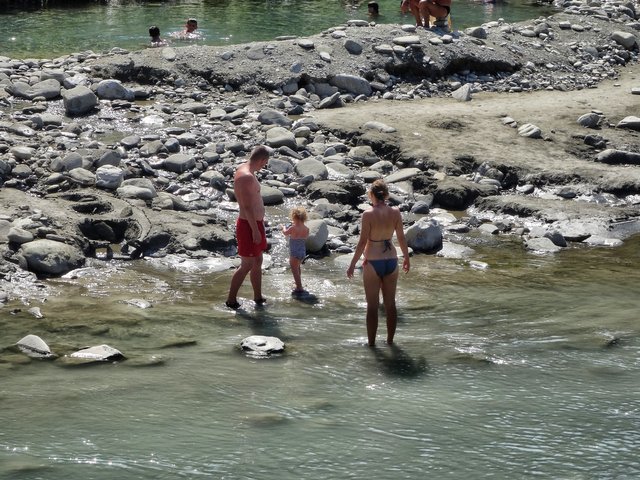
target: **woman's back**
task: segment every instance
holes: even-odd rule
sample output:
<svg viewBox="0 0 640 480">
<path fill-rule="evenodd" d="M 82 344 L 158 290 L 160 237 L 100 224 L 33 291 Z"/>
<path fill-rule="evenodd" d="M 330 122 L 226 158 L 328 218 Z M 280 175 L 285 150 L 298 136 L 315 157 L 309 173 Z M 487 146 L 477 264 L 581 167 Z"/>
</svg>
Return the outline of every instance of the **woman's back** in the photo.
<svg viewBox="0 0 640 480">
<path fill-rule="evenodd" d="M 384 203 L 380 203 L 375 205 L 363 213 L 363 228 L 368 230 L 367 237 L 368 239 L 364 254 L 366 258 L 372 260 L 386 258 L 397 258 L 397 253 L 392 241 L 393 236 L 400 218 L 400 214 L 398 209 L 389 206 Z"/>
</svg>

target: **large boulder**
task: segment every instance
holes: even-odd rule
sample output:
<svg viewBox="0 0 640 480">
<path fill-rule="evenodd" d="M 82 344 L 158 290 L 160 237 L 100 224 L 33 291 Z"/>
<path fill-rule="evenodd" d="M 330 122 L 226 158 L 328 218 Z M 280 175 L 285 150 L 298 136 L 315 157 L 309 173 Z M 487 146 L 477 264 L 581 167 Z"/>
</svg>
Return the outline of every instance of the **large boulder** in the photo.
<svg viewBox="0 0 640 480">
<path fill-rule="evenodd" d="M 17 82 L 8 90 L 15 96 L 31 100 L 38 97 L 42 97 L 48 100 L 60 97 L 61 83 L 54 79 L 48 79 L 37 83 L 32 86 L 23 82 Z"/>
<path fill-rule="evenodd" d="M 431 253 L 439 251 L 443 245 L 443 234 L 442 229 L 436 220 L 430 220 L 425 217 L 415 223 L 406 230 L 405 236 L 408 246 L 414 250 L 420 252 Z"/>
<path fill-rule="evenodd" d="M 41 359 L 54 357 L 49 347 L 45 341 L 37 335 L 29 334 L 24 337 L 17 342 L 16 345 L 21 352 L 32 358 Z"/>
<path fill-rule="evenodd" d="M 120 81 L 111 79 L 103 80 L 96 85 L 96 94 L 100 99 L 115 100 L 134 100 L 135 96 L 134 92 L 130 89 L 125 87 Z"/>
<path fill-rule="evenodd" d="M 84 86 L 78 86 L 71 89 L 64 91 L 62 95 L 64 107 L 68 116 L 77 116 L 84 115 L 92 111 L 98 104 L 98 98 L 90 89 Z"/>
<path fill-rule="evenodd" d="M 314 180 L 324 180 L 328 178 L 328 171 L 325 165 L 320 161 L 312 158 L 308 158 L 300 161 L 296 164 L 294 169 L 297 174 L 302 177 L 312 176 Z"/>
<path fill-rule="evenodd" d="M 95 184 L 96 187 L 110 190 L 114 190 L 120 187 L 123 181 L 124 173 L 120 168 L 110 165 L 105 165 L 97 168 L 95 175 L 96 179 Z"/>
<path fill-rule="evenodd" d="M 316 253 L 322 250 L 328 239 L 329 233 L 327 224 L 323 219 L 308 220 L 306 224 L 309 229 L 309 235 L 305 243 L 306 250 L 311 253 Z"/>
<path fill-rule="evenodd" d="M 286 147 L 290 148 L 295 151 L 298 147 L 296 139 L 294 133 L 283 127 L 278 126 L 269 129 L 266 133 L 266 144 L 273 148 Z"/>
<path fill-rule="evenodd" d="M 61 275 L 84 264 L 85 258 L 83 254 L 78 248 L 64 243 L 46 239 L 41 239 L 23 244 L 18 252 L 25 261 L 27 269 L 37 274 L 54 275 Z"/>
<path fill-rule="evenodd" d="M 260 192 L 264 205 L 277 205 L 283 203 L 284 199 L 284 195 L 282 191 L 277 188 L 265 185 L 261 185 Z"/>
</svg>

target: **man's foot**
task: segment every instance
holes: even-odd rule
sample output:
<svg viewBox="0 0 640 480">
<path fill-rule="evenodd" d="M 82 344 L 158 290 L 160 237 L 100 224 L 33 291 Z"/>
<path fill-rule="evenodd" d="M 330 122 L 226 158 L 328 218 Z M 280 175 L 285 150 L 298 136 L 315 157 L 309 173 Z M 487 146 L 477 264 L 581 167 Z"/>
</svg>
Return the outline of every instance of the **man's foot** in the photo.
<svg viewBox="0 0 640 480">
<path fill-rule="evenodd" d="M 234 302 L 227 300 L 225 303 L 225 305 L 229 308 L 234 310 L 238 309 L 241 305 L 237 300 L 233 301 Z"/>
<path fill-rule="evenodd" d="M 254 299 L 255 304 L 259 306 L 265 305 L 267 303 L 267 299 L 263 297 L 258 297 L 260 298 Z"/>
<path fill-rule="evenodd" d="M 309 293 L 304 289 L 300 288 L 300 289 L 297 288 L 293 290 L 292 293 L 293 296 L 297 296 L 304 295 L 304 294 Z"/>
</svg>

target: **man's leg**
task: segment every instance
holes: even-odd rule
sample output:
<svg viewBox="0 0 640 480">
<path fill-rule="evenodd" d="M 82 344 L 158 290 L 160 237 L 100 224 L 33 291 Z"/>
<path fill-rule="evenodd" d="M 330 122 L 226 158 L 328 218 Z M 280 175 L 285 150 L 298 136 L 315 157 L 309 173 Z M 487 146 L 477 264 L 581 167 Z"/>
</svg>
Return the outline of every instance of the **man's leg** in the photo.
<svg viewBox="0 0 640 480">
<path fill-rule="evenodd" d="M 263 298 L 261 289 L 262 281 L 262 271 L 263 255 L 262 253 L 258 256 L 250 258 L 251 262 L 250 271 L 250 279 L 254 294 L 254 301 L 257 303 L 264 303 L 265 299 Z"/>
<path fill-rule="evenodd" d="M 237 305 L 237 294 L 246 276 L 252 269 L 254 261 L 257 257 L 241 257 L 241 263 L 237 270 L 234 273 L 231 280 L 227 301 L 226 302 L 227 306 Z"/>
</svg>

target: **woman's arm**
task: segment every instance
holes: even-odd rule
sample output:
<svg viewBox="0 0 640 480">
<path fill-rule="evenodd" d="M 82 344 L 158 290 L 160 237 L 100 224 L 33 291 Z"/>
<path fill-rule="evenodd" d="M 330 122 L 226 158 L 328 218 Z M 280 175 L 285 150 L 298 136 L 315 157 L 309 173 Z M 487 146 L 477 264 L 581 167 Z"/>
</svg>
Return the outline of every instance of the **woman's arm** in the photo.
<svg viewBox="0 0 640 480">
<path fill-rule="evenodd" d="M 365 211 L 362 216 L 359 241 L 357 245 L 350 265 L 347 270 L 347 277 L 352 279 L 355 267 L 365 248 L 368 240 L 371 227 L 370 222 L 369 215 Z"/>
<path fill-rule="evenodd" d="M 395 228 L 396 237 L 398 241 L 400 247 L 403 254 L 403 271 L 408 272 L 410 268 L 410 263 L 408 247 L 404 233 L 403 226 L 402 217 L 399 209 L 396 209 L 397 213 L 397 216 Z"/>
</svg>

